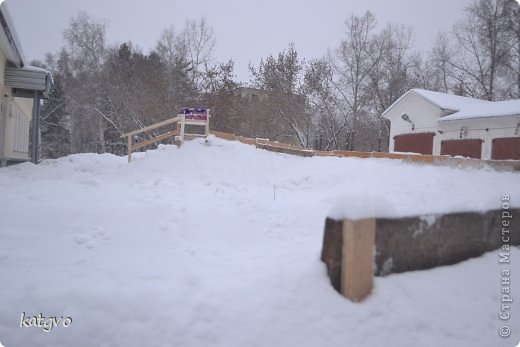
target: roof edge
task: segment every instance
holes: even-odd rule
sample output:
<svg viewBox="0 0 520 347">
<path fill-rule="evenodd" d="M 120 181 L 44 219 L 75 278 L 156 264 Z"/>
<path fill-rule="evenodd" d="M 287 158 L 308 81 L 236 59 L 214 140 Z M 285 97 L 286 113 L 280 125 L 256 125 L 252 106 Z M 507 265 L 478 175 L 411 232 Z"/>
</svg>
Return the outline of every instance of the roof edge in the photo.
<svg viewBox="0 0 520 347">
<path fill-rule="evenodd" d="M 2 27 L 6 36 L 10 50 L 13 55 L 11 58 L 19 61 L 11 61 L 16 65 L 20 67 L 24 67 L 26 65 L 26 61 L 19 38 L 15 29 L 14 23 L 11 17 L 7 6 L 7 2 L 3 1 L 0 5 L 0 24 Z"/>
<path fill-rule="evenodd" d="M 449 116 L 439 118 L 436 122 L 440 122 L 461 121 L 470 120 L 487 119 L 491 118 L 512 117 L 516 117 L 520 116 L 520 113 L 512 113 L 510 114 L 495 115 L 483 116 L 471 116 L 460 118 L 452 118 L 444 119 Z"/>
<path fill-rule="evenodd" d="M 409 94 L 413 93 L 413 94 L 418 96 L 429 103 L 443 111 L 447 111 L 456 112 L 460 110 L 453 110 L 444 108 L 426 97 L 417 92 L 417 88 L 415 88 L 409 90 L 405 93 L 399 98 L 389 107 L 382 113 L 381 117 L 385 118 L 387 119 L 385 115 L 407 96 Z"/>
<path fill-rule="evenodd" d="M 414 90 L 412 89 L 411 89 L 406 92 L 389 106 L 381 115 L 381 117 L 387 119 L 386 116 L 386 114 L 390 112 L 397 104 L 409 94 Z"/>
</svg>

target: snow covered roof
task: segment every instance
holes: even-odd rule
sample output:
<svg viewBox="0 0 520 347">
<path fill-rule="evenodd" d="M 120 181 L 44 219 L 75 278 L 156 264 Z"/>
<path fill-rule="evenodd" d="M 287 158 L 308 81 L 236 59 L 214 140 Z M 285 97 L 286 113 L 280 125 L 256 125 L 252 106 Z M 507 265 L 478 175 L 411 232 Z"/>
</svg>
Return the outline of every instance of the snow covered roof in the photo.
<svg viewBox="0 0 520 347">
<path fill-rule="evenodd" d="M 449 115 L 439 118 L 439 122 L 455 120 L 482 118 L 497 117 L 517 115 L 520 116 L 520 99 L 504 101 L 490 101 L 437 92 L 421 89 L 411 89 L 394 102 L 388 109 L 383 112 L 383 117 L 397 104 L 407 96 L 412 93 L 420 96 L 443 110 L 452 111 Z"/>
<path fill-rule="evenodd" d="M 436 106 L 443 110 L 446 110 L 454 112 L 459 111 L 464 105 L 479 104 L 488 103 L 489 101 L 482 100 L 468 97 L 464 97 L 456 95 L 448 94 L 437 92 L 421 89 L 416 88 L 408 91 L 404 94 L 398 99 L 389 107 L 383 112 L 382 117 L 384 117 L 393 108 L 410 94 L 415 94 L 421 97 Z"/>
<path fill-rule="evenodd" d="M 13 96 L 32 98 L 35 91 L 41 92 L 42 97 L 48 99 L 53 83 L 53 79 L 51 73 L 47 70 L 32 66 L 26 66 L 22 68 L 16 68 L 6 67 L 4 73 L 4 84 L 9 87 L 14 88 Z"/>
<path fill-rule="evenodd" d="M 467 105 L 474 105 L 476 104 L 480 105 L 490 103 L 489 101 L 467 97 L 437 92 L 421 89 L 413 89 L 408 92 L 413 92 L 421 96 L 437 106 L 442 109 L 447 110 L 458 111 Z"/>
<path fill-rule="evenodd" d="M 439 119 L 439 121 L 445 121 L 469 119 L 495 117 L 516 115 L 520 116 L 520 100 L 515 100 L 492 102 L 487 102 L 483 104 L 469 104 L 465 105 L 457 112 Z"/>
</svg>

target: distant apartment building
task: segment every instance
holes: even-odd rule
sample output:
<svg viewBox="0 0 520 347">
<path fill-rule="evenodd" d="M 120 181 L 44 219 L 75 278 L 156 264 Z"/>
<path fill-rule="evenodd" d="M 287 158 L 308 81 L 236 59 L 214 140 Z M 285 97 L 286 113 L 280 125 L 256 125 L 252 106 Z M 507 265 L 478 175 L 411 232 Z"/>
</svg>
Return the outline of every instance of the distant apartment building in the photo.
<svg viewBox="0 0 520 347">
<path fill-rule="evenodd" d="M 248 87 L 240 87 L 235 89 L 234 93 L 235 95 L 247 100 L 251 102 L 255 102 L 260 100 L 264 100 L 268 98 L 269 97 L 269 93 L 267 91 L 259 89 Z"/>
</svg>

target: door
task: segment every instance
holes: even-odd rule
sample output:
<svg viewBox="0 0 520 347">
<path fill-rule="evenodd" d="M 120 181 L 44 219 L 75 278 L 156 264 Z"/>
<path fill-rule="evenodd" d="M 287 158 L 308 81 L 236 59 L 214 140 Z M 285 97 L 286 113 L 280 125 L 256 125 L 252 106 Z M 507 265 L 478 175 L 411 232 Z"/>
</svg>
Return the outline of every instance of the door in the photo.
<svg viewBox="0 0 520 347">
<path fill-rule="evenodd" d="M 492 148 L 491 159 L 498 160 L 506 160 L 511 159 L 516 160 L 520 160 L 520 136 L 515 138 L 499 138 L 493 139 L 492 144 Z"/>
<path fill-rule="evenodd" d="M 466 139 L 462 140 L 446 140 L 441 142 L 441 155 L 461 156 L 470 158 L 481 159 L 482 145 L 483 140 L 479 139 Z"/>
<path fill-rule="evenodd" d="M 394 136 L 394 152 L 410 152 L 422 154 L 427 155 L 431 155 L 433 152 L 433 139 L 436 133 L 420 133 L 416 134 L 408 134 L 398 135 Z"/>
</svg>

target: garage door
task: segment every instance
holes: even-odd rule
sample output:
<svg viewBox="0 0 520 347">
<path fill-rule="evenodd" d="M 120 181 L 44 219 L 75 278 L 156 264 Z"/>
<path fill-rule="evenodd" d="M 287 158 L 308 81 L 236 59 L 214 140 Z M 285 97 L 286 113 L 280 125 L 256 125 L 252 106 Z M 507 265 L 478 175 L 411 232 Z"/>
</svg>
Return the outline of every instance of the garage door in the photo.
<svg viewBox="0 0 520 347">
<path fill-rule="evenodd" d="M 520 136 L 515 138 L 497 138 L 492 141 L 492 150 L 491 159 L 500 160 L 505 160 L 509 159 L 520 160 Z"/>
<path fill-rule="evenodd" d="M 467 139 L 465 140 L 447 140 L 441 142 L 441 155 L 461 156 L 466 157 L 479 159 L 481 158 L 482 142 L 484 142 L 480 139 Z"/>
<path fill-rule="evenodd" d="M 406 134 L 394 136 L 394 152 L 410 152 L 423 154 L 427 155 L 431 155 L 433 152 L 433 141 L 434 133 L 421 133 L 417 134 Z"/>
</svg>

